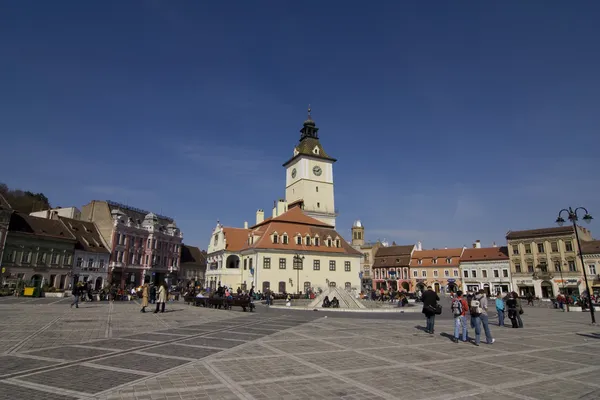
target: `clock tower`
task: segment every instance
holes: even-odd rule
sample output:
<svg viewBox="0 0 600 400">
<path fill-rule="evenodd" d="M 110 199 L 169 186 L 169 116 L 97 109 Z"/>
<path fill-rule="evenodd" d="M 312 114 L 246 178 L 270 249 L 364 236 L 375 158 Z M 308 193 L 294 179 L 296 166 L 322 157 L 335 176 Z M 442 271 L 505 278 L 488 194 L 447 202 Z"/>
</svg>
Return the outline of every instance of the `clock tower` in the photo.
<svg viewBox="0 0 600 400">
<path fill-rule="evenodd" d="M 293 151 L 293 156 L 283 165 L 286 169 L 286 200 L 289 209 L 297 206 L 302 208 L 306 214 L 323 222 L 335 227 L 336 214 L 334 199 L 333 164 L 337 161 L 325 152 L 319 140 L 318 133 L 319 129 L 311 117 L 311 110 L 309 105 L 308 117 L 300 131 L 300 141 Z"/>
</svg>

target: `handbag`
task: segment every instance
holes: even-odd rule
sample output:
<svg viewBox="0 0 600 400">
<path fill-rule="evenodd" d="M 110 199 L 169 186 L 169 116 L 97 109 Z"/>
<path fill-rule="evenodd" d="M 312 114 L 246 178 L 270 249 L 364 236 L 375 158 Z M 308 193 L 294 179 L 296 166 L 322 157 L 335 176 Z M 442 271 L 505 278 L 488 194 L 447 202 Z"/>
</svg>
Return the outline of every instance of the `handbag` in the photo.
<svg viewBox="0 0 600 400">
<path fill-rule="evenodd" d="M 438 315 L 442 314 L 442 306 L 440 304 L 436 304 L 435 307 L 435 311 L 434 311 L 436 315 Z"/>
</svg>

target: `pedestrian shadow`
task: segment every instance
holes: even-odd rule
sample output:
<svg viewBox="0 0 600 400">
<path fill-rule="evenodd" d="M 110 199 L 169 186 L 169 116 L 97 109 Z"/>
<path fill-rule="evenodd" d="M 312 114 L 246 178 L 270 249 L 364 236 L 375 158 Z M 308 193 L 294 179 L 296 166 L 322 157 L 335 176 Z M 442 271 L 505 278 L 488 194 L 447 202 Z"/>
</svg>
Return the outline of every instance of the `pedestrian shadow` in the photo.
<svg viewBox="0 0 600 400">
<path fill-rule="evenodd" d="M 581 333 L 576 333 L 577 335 L 586 337 L 594 339 L 600 339 L 600 333 L 591 333 L 587 334 Z"/>
<path fill-rule="evenodd" d="M 426 330 L 426 327 L 418 325 L 414 327 L 416 329 L 421 331 L 426 332 L 427 328 Z"/>
<path fill-rule="evenodd" d="M 445 332 L 441 332 L 443 333 L 440 333 L 440 336 L 448 339 L 452 341 L 454 340 L 454 336 L 449 334 Z"/>
</svg>

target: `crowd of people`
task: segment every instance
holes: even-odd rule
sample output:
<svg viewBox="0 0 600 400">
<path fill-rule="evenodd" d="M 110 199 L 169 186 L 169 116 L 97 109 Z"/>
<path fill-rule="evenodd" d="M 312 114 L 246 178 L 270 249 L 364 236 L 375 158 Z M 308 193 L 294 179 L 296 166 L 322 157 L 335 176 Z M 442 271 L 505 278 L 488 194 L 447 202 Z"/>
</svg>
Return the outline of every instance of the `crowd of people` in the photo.
<svg viewBox="0 0 600 400">
<path fill-rule="evenodd" d="M 451 309 L 454 320 L 454 332 L 453 339 L 454 343 L 463 342 L 469 342 L 468 331 L 469 325 L 476 335 L 472 341 L 476 346 L 480 346 L 482 330 L 485 335 L 487 345 L 495 342 L 490 329 L 490 313 L 495 308 L 498 320 L 498 326 L 505 326 L 505 316 L 510 319 L 512 328 L 524 328 L 522 316 L 524 314 L 520 298 L 516 292 L 498 293 L 493 301 L 489 299 L 484 289 L 474 293 L 469 292 L 465 297 L 460 290 L 451 296 Z M 440 298 L 430 285 L 422 294 L 421 299 L 423 303 L 422 313 L 426 316 L 426 326 L 425 331 L 430 334 L 434 334 L 435 326 L 435 316 L 441 314 L 442 308 L 439 303 Z"/>
</svg>

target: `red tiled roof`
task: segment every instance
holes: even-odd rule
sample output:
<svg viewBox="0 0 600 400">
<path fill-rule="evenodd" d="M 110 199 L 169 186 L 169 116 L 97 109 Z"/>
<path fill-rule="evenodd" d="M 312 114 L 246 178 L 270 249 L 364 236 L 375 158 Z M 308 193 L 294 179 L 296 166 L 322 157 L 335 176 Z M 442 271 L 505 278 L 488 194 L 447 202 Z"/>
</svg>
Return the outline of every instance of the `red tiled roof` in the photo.
<svg viewBox="0 0 600 400">
<path fill-rule="evenodd" d="M 226 251 L 240 251 L 247 247 L 248 235 L 251 230 L 249 229 L 228 227 L 224 227 L 223 230 L 226 242 Z"/>
<path fill-rule="evenodd" d="M 460 259 L 461 262 L 487 261 L 492 260 L 499 261 L 504 260 L 508 260 L 508 251 L 507 247 L 492 247 L 488 248 L 469 248 L 465 249 Z"/>
<path fill-rule="evenodd" d="M 357 255 L 362 255 L 362 253 L 350 246 L 338 232 L 331 226 L 304 214 L 302 210 L 296 207 L 277 217 L 268 219 L 248 229 L 223 227 L 227 245 L 226 251 L 241 251 L 247 249 L 265 249 L 299 251 L 333 253 Z M 278 236 L 278 243 L 273 243 L 272 237 L 275 232 Z M 305 239 L 307 235 L 311 237 L 311 245 L 306 245 Z M 333 240 L 332 247 L 327 246 L 326 241 L 329 237 Z M 315 246 L 313 242 L 314 237 L 319 237 L 319 245 Z M 288 238 L 288 243 L 284 244 L 282 238 L 285 233 Z M 296 239 L 299 234 L 302 239 L 301 244 L 297 244 Z M 340 239 L 340 247 L 335 246 L 335 239 Z M 252 244 L 250 237 L 257 237 Z"/>
<path fill-rule="evenodd" d="M 442 249 L 413 251 L 410 266 L 421 267 L 441 267 L 443 266 L 450 267 L 459 265 L 459 261 L 464 249 L 462 248 L 454 248 L 450 249 Z M 447 264 L 446 259 L 451 257 L 451 262 Z M 432 262 L 436 258 L 437 263 Z M 418 260 L 421 260 L 421 264 L 418 264 Z"/>
</svg>

